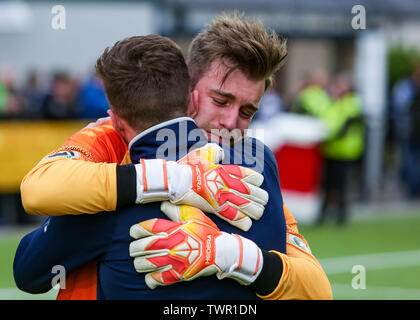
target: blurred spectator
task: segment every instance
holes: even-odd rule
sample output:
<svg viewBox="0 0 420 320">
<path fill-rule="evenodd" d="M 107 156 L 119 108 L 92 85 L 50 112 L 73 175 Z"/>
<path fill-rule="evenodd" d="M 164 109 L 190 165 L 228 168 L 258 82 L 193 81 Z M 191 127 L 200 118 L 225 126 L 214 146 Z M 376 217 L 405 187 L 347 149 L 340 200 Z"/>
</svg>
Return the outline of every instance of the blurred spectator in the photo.
<svg viewBox="0 0 420 320">
<path fill-rule="evenodd" d="M 42 105 L 42 112 L 44 117 L 48 119 L 63 119 L 76 118 L 81 110 L 77 100 L 78 87 L 76 81 L 67 74 L 65 73 L 56 73 L 53 77 L 51 84 L 51 91 L 45 98 Z"/>
<path fill-rule="evenodd" d="M 24 99 L 18 91 L 15 83 L 15 79 L 12 70 L 8 69 L 2 73 L 2 80 L 4 87 L 5 93 L 3 97 L 5 104 L 3 108 L 3 116 L 8 117 L 18 117 L 24 114 L 25 110 Z"/>
<path fill-rule="evenodd" d="M 0 116 L 2 116 L 6 113 L 6 109 L 8 96 L 8 91 L 5 85 L 0 78 Z"/>
<path fill-rule="evenodd" d="M 272 85 L 265 93 L 260 101 L 259 106 L 259 110 L 255 115 L 254 119 L 264 121 L 266 121 L 283 111 L 283 101 L 281 97 L 274 88 Z"/>
<path fill-rule="evenodd" d="M 415 198 L 420 197 L 420 90 L 417 91 L 410 106 L 409 118 L 408 149 L 408 174 L 407 178 L 409 195 L 410 198 Z"/>
<path fill-rule="evenodd" d="M 53 74 L 50 85 L 46 88 L 40 84 L 39 77 L 36 72 L 30 71 L 21 90 L 17 90 L 12 71 L 8 69 L 5 72 L 3 69 L 0 79 L 0 116 L 7 118 L 21 118 L 23 117 L 33 119 L 73 119 L 78 118 L 95 119 L 107 116 L 107 111 L 109 108 L 103 86 L 100 80 L 93 73 L 80 87 L 77 79 L 66 73 L 60 72 Z"/>
<path fill-rule="evenodd" d="M 80 98 L 81 110 L 80 117 L 86 119 L 95 119 L 103 117 L 107 117 L 107 111 L 109 107 L 108 103 L 102 83 L 93 73 L 82 85 L 80 92 Z"/>
<path fill-rule="evenodd" d="M 40 118 L 42 115 L 42 107 L 46 94 L 39 86 L 38 77 L 36 73 L 32 71 L 28 74 L 25 86 L 23 91 L 23 95 L 25 99 L 26 109 L 27 115 L 31 118 Z"/>
<path fill-rule="evenodd" d="M 331 103 L 331 100 L 326 90 L 328 82 L 328 76 L 327 72 L 323 69 L 316 69 L 309 73 L 305 82 L 304 87 L 299 93 L 292 107 L 291 111 L 295 113 L 304 114 L 316 117 L 322 117 L 322 116 Z"/>
<path fill-rule="evenodd" d="M 364 127 L 362 111 L 359 99 L 353 89 L 351 78 L 349 74 L 343 73 L 335 77 L 329 87 L 333 103 L 326 109 L 322 118 L 327 127 L 327 138 L 322 145 L 322 153 L 325 161 L 324 178 L 324 187 L 325 197 L 321 212 L 318 221 L 319 224 L 323 223 L 327 215 L 330 205 L 335 204 L 336 210 L 333 211 L 336 217 L 336 223 L 342 225 L 347 221 L 349 211 L 347 197 L 347 192 L 349 180 L 349 174 L 354 164 L 362 156 L 364 149 Z"/>
<path fill-rule="evenodd" d="M 15 90 L 11 90 L 8 94 L 7 105 L 7 116 L 9 117 L 16 118 L 23 117 L 25 114 L 25 108 L 24 99 L 22 95 L 20 94 Z"/>
<path fill-rule="evenodd" d="M 413 71 L 411 76 L 397 82 L 392 89 L 391 117 L 393 124 L 400 157 L 400 170 L 401 178 L 408 186 L 409 195 L 415 195 L 416 176 L 415 161 L 419 162 L 419 158 L 415 156 L 416 152 L 415 142 L 412 138 L 416 136 L 416 131 L 419 127 L 419 123 L 415 119 L 415 114 L 418 107 L 418 96 L 420 93 L 420 63 Z"/>
</svg>

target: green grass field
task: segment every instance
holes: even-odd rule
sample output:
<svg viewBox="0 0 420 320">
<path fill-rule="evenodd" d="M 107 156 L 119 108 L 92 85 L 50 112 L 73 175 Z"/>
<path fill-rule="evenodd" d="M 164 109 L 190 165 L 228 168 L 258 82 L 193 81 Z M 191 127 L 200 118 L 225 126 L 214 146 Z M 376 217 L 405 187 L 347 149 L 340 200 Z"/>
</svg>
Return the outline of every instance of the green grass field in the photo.
<svg viewBox="0 0 420 320">
<path fill-rule="evenodd" d="M 331 283 L 333 290 L 334 299 L 354 299 L 358 300 L 371 299 L 420 299 L 420 209 L 410 211 L 388 214 L 382 217 L 376 213 L 375 218 L 363 219 L 356 219 L 343 227 L 328 225 L 320 227 L 308 226 L 301 226 L 300 231 L 307 239 L 315 256 L 319 259 L 325 270 Z M 31 295 L 22 293 L 15 287 L 12 272 L 13 257 L 19 241 L 24 232 L 9 232 L 0 232 L 0 299 L 55 299 L 57 291 L 53 290 L 43 295 Z M 358 265 L 365 269 L 365 287 L 353 288 L 352 283 L 363 284 L 362 275 L 359 271 L 352 273 L 353 267 Z"/>
<path fill-rule="evenodd" d="M 420 299 L 420 209 L 409 212 L 401 212 L 398 216 L 396 213 L 385 217 L 357 220 L 343 227 L 330 226 L 316 227 L 301 227 L 300 231 L 307 239 L 314 254 L 318 259 L 326 272 L 332 286 L 334 299 L 355 299 L 359 300 L 370 299 Z M 353 282 L 360 283 L 360 271 L 353 270 L 354 266 L 362 266 L 365 271 L 365 289 L 351 286 Z"/>
</svg>

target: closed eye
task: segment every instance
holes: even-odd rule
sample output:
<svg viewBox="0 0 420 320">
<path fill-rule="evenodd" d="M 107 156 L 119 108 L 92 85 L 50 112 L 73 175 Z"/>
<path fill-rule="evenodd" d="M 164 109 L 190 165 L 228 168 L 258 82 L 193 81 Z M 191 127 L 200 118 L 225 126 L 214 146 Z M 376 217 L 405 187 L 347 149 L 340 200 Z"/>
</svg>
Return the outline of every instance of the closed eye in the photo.
<svg viewBox="0 0 420 320">
<path fill-rule="evenodd" d="M 227 104 L 227 101 L 214 98 L 212 98 L 213 101 L 216 105 L 223 106 Z"/>
<path fill-rule="evenodd" d="M 257 111 L 258 109 L 256 108 L 252 105 L 247 105 L 240 108 L 240 115 L 242 118 L 249 119 L 253 117 Z"/>
<path fill-rule="evenodd" d="M 254 114 L 253 112 L 245 111 L 241 111 L 240 113 L 243 118 L 248 118 L 246 119 L 251 118 L 252 118 Z"/>
</svg>

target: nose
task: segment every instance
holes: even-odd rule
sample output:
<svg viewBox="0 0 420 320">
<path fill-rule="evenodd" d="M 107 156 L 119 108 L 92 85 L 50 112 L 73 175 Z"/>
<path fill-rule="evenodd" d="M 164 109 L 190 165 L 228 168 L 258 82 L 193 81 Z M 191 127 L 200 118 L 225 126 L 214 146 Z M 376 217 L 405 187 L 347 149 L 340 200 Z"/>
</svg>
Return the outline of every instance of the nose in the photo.
<svg viewBox="0 0 420 320">
<path fill-rule="evenodd" d="M 233 129 L 237 128 L 238 119 L 239 115 L 239 108 L 233 107 L 235 108 L 229 108 L 227 111 L 225 108 L 225 112 L 222 114 L 220 124 L 221 124 L 223 128 L 225 128 L 229 130 L 233 130 Z"/>
</svg>

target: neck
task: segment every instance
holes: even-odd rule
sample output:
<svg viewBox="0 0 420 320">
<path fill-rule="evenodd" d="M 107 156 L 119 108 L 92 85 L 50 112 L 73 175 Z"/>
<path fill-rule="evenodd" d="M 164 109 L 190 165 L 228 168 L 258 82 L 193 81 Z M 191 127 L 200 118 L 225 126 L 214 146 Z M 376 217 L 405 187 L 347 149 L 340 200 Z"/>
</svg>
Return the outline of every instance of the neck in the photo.
<svg viewBox="0 0 420 320">
<path fill-rule="evenodd" d="M 125 132 L 121 134 L 127 144 L 135 138 L 139 133 L 139 132 L 131 128 L 125 131 Z"/>
</svg>

